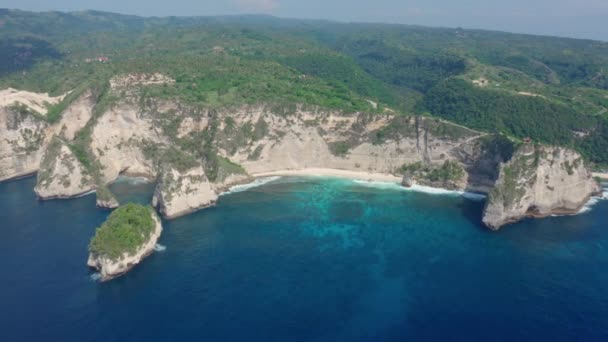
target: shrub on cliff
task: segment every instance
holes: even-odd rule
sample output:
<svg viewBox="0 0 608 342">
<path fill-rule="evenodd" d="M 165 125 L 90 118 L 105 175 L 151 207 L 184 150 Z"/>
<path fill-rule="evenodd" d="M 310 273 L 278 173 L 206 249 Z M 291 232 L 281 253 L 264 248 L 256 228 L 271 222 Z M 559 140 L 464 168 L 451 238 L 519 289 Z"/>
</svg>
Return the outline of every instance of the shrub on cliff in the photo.
<svg viewBox="0 0 608 342">
<path fill-rule="evenodd" d="M 112 260 L 117 260 L 125 253 L 130 254 L 134 254 L 149 238 L 155 227 L 152 208 L 136 204 L 130 203 L 116 209 L 101 226 L 97 228 L 95 235 L 89 245 L 89 251 L 97 256 L 106 257 Z"/>
</svg>

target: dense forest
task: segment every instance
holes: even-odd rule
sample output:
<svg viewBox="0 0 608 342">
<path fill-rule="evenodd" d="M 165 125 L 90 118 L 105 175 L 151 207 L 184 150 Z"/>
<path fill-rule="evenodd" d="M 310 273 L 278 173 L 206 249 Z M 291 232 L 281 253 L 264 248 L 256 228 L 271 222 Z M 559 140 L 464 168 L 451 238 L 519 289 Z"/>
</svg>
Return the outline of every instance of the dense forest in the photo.
<svg viewBox="0 0 608 342">
<path fill-rule="evenodd" d="M 444 118 L 479 130 L 502 133 L 516 139 L 529 137 L 533 140 L 576 148 L 599 167 L 608 166 L 608 42 L 513 34 L 488 31 L 377 24 L 348 24 L 309 20 L 290 20 L 264 16 L 142 18 L 94 11 L 67 13 L 54 12 L 36 13 L 0 9 L 0 88 L 10 87 L 59 95 L 71 91 L 68 102 L 85 87 L 101 88 L 115 75 L 130 73 L 162 73 L 176 80 L 172 86 L 148 87 L 144 95 L 152 97 L 170 97 L 206 108 L 224 107 L 247 103 L 273 104 L 283 108 L 298 104 L 311 105 L 348 112 L 365 111 L 381 114 L 387 112 L 408 115 L 429 115 Z M 50 117 L 56 119 L 67 104 L 63 103 L 52 108 Z"/>
</svg>

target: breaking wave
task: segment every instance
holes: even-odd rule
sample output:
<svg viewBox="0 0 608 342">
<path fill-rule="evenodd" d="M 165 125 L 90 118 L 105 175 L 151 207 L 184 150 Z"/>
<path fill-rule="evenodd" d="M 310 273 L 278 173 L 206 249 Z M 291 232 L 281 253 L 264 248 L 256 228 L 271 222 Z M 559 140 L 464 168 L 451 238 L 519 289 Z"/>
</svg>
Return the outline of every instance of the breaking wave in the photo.
<svg viewBox="0 0 608 342">
<path fill-rule="evenodd" d="M 155 244 L 154 249 L 157 252 L 162 252 L 166 250 L 166 246 L 164 246 L 160 244 Z"/>
<path fill-rule="evenodd" d="M 450 190 L 419 185 L 414 185 L 408 188 L 404 187 L 397 183 L 392 182 L 372 181 L 354 180 L 352 181 L 360 185 L 382 189 L 391 189 L 405 191 L 412 191 L 435 195 L 461 196 L 469 200 L 478 201 L 485 200 L 487 196 L 485 195 L 476 193 L 461 191 Z"/>
<path fill-rule="evenodd" d="M 237 185 L 230 187 L 229 190 L 221 194 L 222 195 L 239 192 L 245 191 L 250 189 L 264 185 L 277 180 L 281 178 L 280 176 L 273 176 L 269 177 L 265 177 L 257 179 L 250 183 Z"/>
<path fill-rule="evenodd" d="M 591 211 L 596 204 L 603 200 L 607 200 L 608 198 L 608 188 L 606 188 L 606 184 L 602 182 L 603 190 L 603 191 L 601 196 L 592 197 L 581 209 L 577 214 L 581 214 L 586 213 Z"/>
<path fill-rule="evenodd" d="M 384 189 L 403 190 L 404 188 L 400 185 L 397 183 L 391 182 L 377 181 L 355 180 L 351 180 L 355 183 L 363 186 Z"/>
</svg>

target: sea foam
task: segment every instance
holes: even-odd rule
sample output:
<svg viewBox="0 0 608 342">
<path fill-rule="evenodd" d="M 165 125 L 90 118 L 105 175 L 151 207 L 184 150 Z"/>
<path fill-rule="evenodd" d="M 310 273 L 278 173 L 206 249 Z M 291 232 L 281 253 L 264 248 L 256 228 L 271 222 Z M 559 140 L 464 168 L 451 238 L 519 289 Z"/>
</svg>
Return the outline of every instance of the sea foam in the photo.
<svg viewBox="0 0 608 342">
<path fill-rule="evenodd" d="M 412 191 L 424 193 L 433 195 L 454 196 L 461 196 L 469 200 L 478 201 L 485 200 L 486 195 L 476 193 L 461 191 L 450 190 L 419 185 L 414 185 L 410 187 L 404 187 L 397 183 L 392 182 L 372 181 L 354 180 L 354 182 L 360 185 L 382 189 L 390 189 L 404 191 Z"/>
<path fill-rule="evenodd" d="M 577 214 L 581 214 L 586 213 L 591 211 L 596 204 L 603 200 L 607 200 L 608 198 L 608 188 L 604 187 L 607 185 L 604 183 L 602 183 L 603 189 L 602 195 L 600 196 L 591 197 L 589 201 L 581 208 Z"/>
<path fill-rule="evenodd" d="M 355 183 L 362 186 L 377 188 L 382 189 L 403 190 L 404 188 L 400 185 L 398 183 L 390 182 L 378 181 L 356 180 L 351 180 Z"/>
<path fill-rule="evenodd" d="M 250 183 L 237 185 L 230 187 L 228 191 L 223 192 L 221 195 L 224 195 L 244 191 L 257 187 L 270 183 L 277 180 L 281 178 L 280 176 L 273 176 L 269 177 L 266 177 L 257 179 Z"/>
<path fill-rule="evenodd" d="M 155 244 L 154 249 L 157 252 L 162 252 L 166 250 L 166 246 L 164 246 L 160 244 Z"/>
</svg>

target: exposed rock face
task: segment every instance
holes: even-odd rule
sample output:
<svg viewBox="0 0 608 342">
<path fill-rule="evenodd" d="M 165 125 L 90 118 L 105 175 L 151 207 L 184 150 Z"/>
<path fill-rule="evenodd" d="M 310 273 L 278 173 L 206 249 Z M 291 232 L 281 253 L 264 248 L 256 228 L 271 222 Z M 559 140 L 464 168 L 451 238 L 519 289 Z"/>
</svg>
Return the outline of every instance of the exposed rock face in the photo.
<svg viewBox="0 0 608 342">
<path fill-rule="evenodd" d="M 153 202 L 153 206 L 157 207 L 160 212 L 167 218 L 174 218 L 213 204 L 217 199 L 218 195 L 209 181 L 206 176 L 203 167 L 199 166 L 183 172 L 172 168 L 164 172 L 155 191 Z"/>
<path fill-rule="evenodd" d="M 95 186 L 93 179 L 86 169 L 78 159 L 68 145 L 60 138 L 54 137 L 45 152 L 38 175 L 35 191 L 39 198 L 43 199 L 60 198 L 67 198 L 77 196 L 93 190 Z"/>
<path fill-rule="evenodd" d="M 0 139 L 0 181 L 40 170 L 39 181 L 36 191 L 42 198 L 72 197 L 97 187 L 99 191 L 122 174 L 142 175 L 159 180 L 153 203 L 165 217 L 172 218 L 212 205 L 226 188 L 258 174 L 309 168 L 322 168 L 402 175 L 407 170 L 403 185 L 419 184 L 436 187 L 488 193 L 495 187 L 485 211 L 484 222 L 493 229 L 524 216 L 541 216 L 554 213 L 575 211 L 595 189 L 589 172 L 573 151 L 543 147 L 531 165 L 525 147 L 514 153 L 514 146 L 508 139 L 484 134 L 433 118 L 385 114 L 343 113 L 298 106 L 285 113 L 263 105 L 237 107 L 218 111 L 195 108 L 173 101 L 139 97 L 137 87 L 171 81 L 163 77 L 132 76 L 114 79 L 111 87 L 119 101 L 112 104 L 91 123 L 95 99 L 89 91 L 73 102 L 63 114 L 61 122 L 51 125 L 38 116 L 0 105 L 0 132 L 5 139 Z M 89 173 L 75 157 L 69 146 L 74 136 L 88 123 L 89 144 L 85 147 L 95 161 L 95 185 Z M 119 204 L 109 192 L 98 198 L 98 206 L 113 208 Z M 521 164 L 532 170 L 511 181 L 511 168 Z M 61 137 L 62 148 L 46 148 L 54 135 Z"/>
<path fill-rule="evenodd" d="M 244 124 L 248 122 L 255 126 L 260 119 L 267 123 L 267 132 L 262 137 L 239 149 L 232 156 L 229 151 L 225 151 L 232 160 L 240 164 L 251 174 L 263 173 L 281 170 L 311 168 L 329 168 L 363 172 L 372 172 L 393 174 L 403 165 L 422 161 L 431 164 L 441 164 L 453 154 L 453 150 L 469 139 L 479 136 L 478 132 L 433 119 L 387 115 L 370 115 L 362 113 L 351 115 L 329 112 L 298 111 L 294 116 L 282 117 L 258 108 L 236 111 L 230 115 L 237 122 Z"/>
<path fill-rule="evenodd" d="M 37 172 L 43 152 L 43 148 L 47 134 L 48 125 L 44 120 L 33 115 L 28 114 L 9 107 L 0 107 L 0 181 L 18 177 Z"/>
<path fill-rule="evenodd" d="M 10 97 L 4 98 L 0 94 L 0 181 L 30 174 L 38 171 L 43 154 L 52 137 L 58 134 L 68 141 L 73 139 L 75 133 L 84 127 L 91 117 L 94 100 L 91 92 L 85 92 L 69 106 L 64 112 L 60 121 L 50 125 L 44 118 L 47 109 L 41 107 L 42 99 L 47 99 L 47 94 L 37 94 L 26 92 L 20 92 L 8 89 L 12 92 Z M 58 97 L 47 103 L 55 104 L 64 97 Z"/>
<path fill-rule="evenodd" d="M 483 223 L 491 229 L 496 230 L 506 224 L 517 221 L 526 217 L 542 217 L 554 214 L 576 214 L 590 197 L 600 191 L 599 185 L 595 181 L 580 155 L 572 150 L 557 147 L 535 146 L 528 144 L 521 147 L 515 152 L 511 160 L 501 165 L 499 177 L 494 188 L 490 193 L 484 210 Z"/>
<path fill-rule="evenodd" d="M 155 178 L 157 171 L 153 162 L 142 153 L 142 142 L 149 141 L 165 144 L 169 144 L 167 137 L 161 133 L 161 128 L 155 126 L 151 116 L 144 113 L 134 104 L 127 102 L 118 106 L 112 107 L 97 120 L 91 136 L 91 149 L 93 153 L 103 167 L 100 171 L 104 183 L 109 183 L 117 179 L 121 172 L 134 175 L 139 174 Z"/>
<path fill-rule="evenodd" d="M 159 238 L 162 232 L 162 225 L 159 217 L 151 211 L 150 211 L 155 223 L 155 227 L 147 242 L 138 248 L 134 254 L 129 254 L 125 253 L 122 257 L 116 260 L 112 260 L 108 258 L 95 255 L 90 253 L 86 264 L 100 272 L 101 280 L 106 281 L 121 275 L 125 273 L 138 264 L 146 257 L 152 253 Z"/>
<path fill-rule="evenodd" d="M 99 199 L 99 197 L 96 201 L 96 206 L 100 208 L 113 209 L 117 208 L 121 205 L 120 204 L 114 197 L 112 197 L 108 199 Z"/>
<path fill-rule="evenodd" d="M 209 181 L 202 166 L 198 166 L 185 171 L 181 171 L 174 168 L 163 172 L 155 191 L 153 199 L 153 206 L 158 208 L 159 212 L 165 217 L 169 219 L 178 217 L 212 205 L 217 201 L 218 197 L 228 184 L 234 184 L 248 178 L 246 175 L 237 176 L 233 176 L 225 182 L 214 183 Z"/>
</svg>

